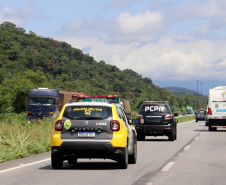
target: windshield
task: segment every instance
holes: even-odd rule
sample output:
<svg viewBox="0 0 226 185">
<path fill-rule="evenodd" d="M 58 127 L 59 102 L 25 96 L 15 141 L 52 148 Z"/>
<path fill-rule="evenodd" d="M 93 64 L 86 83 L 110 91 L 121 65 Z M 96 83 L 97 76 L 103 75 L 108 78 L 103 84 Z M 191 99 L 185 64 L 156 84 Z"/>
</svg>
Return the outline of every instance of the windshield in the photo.
<svg viewBox="0 0 226 185">
<path fill-rule="evenodd" d="M 142 105 L 142 106 L 138 112 L 140 114 L 144 114 L 151 115 L 159 114 L 163 113 L 161 114 L 166 114 L 166 113 L 170 114 L 170 112 L 167 106 L 159 104 L 146 104 Z"/>
<path fill-rule="evenodd" d="M 198 113 L 201 114 L 206 114 L 206 110 L 199 110 Z"/>
<path fill-rule="evenodd" d="M 29 105 L 53 105 L 53 99 L 49 98 L 30 98 L 29 101 Z"/>
<path fill-rule="evenodd" d="M 110 117 L 112 117 L 112 112 L 111 107 L 97 106 L 67 106 L 65 109 L 63 116 L 69 119 L 83 120 L 92 119 L 106 119 Z"/>
</svg>

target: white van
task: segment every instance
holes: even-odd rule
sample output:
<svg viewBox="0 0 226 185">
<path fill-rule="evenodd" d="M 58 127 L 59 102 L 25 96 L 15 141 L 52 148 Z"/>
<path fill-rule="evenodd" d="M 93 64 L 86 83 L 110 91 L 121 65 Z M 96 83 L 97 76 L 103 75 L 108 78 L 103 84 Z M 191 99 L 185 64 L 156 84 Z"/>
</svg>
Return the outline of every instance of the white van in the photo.
<svg viewBox="0 0 226 185">
<path fill-rule="evenodd" d="M 216 131 L 218 127 L 226 128 L 226 86 L 219 86 L 209 90 L 209 98 L 207 108 L 206 126 L 207 124 L 209 127 L 209 131 Z"/>
</svg>

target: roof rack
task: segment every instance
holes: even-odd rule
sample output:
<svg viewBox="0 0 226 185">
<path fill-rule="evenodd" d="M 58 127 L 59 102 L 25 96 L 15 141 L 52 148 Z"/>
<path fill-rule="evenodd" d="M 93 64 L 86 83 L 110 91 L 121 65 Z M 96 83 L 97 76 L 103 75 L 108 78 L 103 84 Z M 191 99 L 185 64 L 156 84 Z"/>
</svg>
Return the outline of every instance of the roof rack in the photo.
<svg viewBox="0 0 226 185">
<path fill-rule="evenodd" d="M 146 101 L 143 103 L 165 103 L 165 104 L 169 102 L 167 101 Z"/>
</svg>

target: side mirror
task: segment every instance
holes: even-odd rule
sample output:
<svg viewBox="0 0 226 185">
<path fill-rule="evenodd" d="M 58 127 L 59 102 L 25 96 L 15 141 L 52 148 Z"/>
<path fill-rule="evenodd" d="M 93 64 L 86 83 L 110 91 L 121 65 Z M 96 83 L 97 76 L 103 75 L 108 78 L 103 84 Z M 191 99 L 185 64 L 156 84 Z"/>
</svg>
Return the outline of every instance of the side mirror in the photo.
<svg viewBox="0 0 226 185">
<path fill-rule="evenodd" d="M 178 115 L 178 113 L 174 113 L 174 117 L 177 117 Z"/>
<path fill-rule="evenodd" d="M 59 103 L 59 99 L 57 97 L 55 100 L 54 98 L 55 104 L 56 105 L 60 104 Z"/>
</svg>

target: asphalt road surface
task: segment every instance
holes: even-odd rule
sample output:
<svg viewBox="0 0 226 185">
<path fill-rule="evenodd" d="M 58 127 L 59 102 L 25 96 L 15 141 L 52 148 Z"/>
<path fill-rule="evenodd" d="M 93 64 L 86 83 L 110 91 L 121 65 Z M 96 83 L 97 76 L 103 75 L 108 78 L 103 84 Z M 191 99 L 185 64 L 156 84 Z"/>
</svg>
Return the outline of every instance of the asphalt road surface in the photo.
<svg viewBox="0 0 226 185">
<path fill-rule="evenodd" d="M 36 185 L 43 184 L 54 185 L 59 184 L 72 185 L 132 185 L 185 185 L 226 185 L 226 129 L 219 129 L 215 132 L 209 132 L 203 121 L 195 122 L 196 120 L 178 124 L 178 136 L 176 142 L 168 141 L 168 137 L 146 137 L 146 141 L 138 141 L 138 159 L 136 164 L 129 164 L 128 169 L 125 170 L 117 168 L 117 163 L 111 160 L 95 159 L 90 160 L 82 159 L 78 159 L 77 165 L 69 165 L 65 160 L 63 169 L 59 170 L 53 170 L 51 166 L 50 157 L 50 152 L 45 153 L 26 158 L 0 163 L 0 185 Z"/>
</svg>

